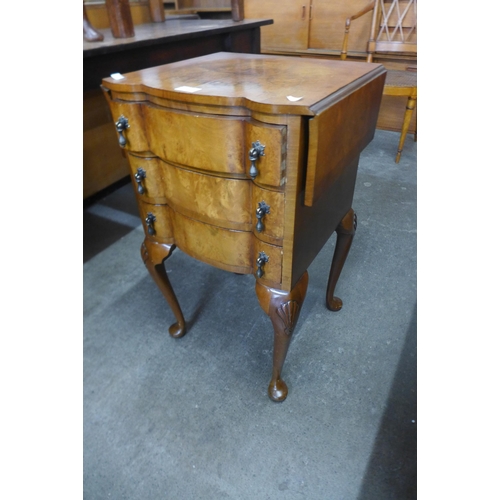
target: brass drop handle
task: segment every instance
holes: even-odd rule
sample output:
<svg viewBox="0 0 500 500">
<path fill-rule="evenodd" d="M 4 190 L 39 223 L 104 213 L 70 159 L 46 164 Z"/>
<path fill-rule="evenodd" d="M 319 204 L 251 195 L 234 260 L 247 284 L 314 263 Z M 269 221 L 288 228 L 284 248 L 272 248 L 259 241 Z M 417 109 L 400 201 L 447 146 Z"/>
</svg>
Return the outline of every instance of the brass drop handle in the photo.
<svg viewBox="0 0 500 500">
<path fill-rule="evenodd" d="M 145 221 L 148 227 L 148 232 L 150 235 L 154 235 L 155 234 L 154 223 L 156 220 L 156 218 L 153 213 L 149 212 L 148 211 Z"/>
<path fill-rule="evenodd" d="M 265 228 L 262 220 L 265 215 L 270 213 L 270 207 L 264 202 L 266 201 L 262 201 L 258 203 L 258 207 L 256 210 L 256 214 L 257 220 L 256 229 L 258 232 L 262 232 Z"/>
<path fill-rule="evenodd" d="M 249 151 L 249 157 L 251 164 L 249 175 L 253 180 L 259 173 L 259 172 L 256 166 L 256 162 L 261 156 L 265 156 L 264 152 L 265 146 L 260 143 L 260 141 L 252 142 L 252 147 Z"/>
<path fill-rule="evenodd" d="M 119 144 L 122 148 L 125 147 L 127 141 L 124 135 L 124 131 L 130 127 L 129 124 L 128 120 L 125 116 L 121 115 L 115 124 L 116 129 L 119 135 Z"/>
<path fill-rule="evenodd" d="M 145 170 L 140 167 L 139 167 L 134 175 L 134 177 L 138 185 L 137 189 L 140 195 L 144 194 L 145 190 L 144 186 L 142 184 L 143 180 L 146 178 L 146 174 Z"/>
<path fill-rule="evenodd" d="M 256 261 L 258 268 L 256 274 L 257 277 L 260 278 L 264 275 L 264 272 L 262 268 L 266 262 L 267 263 L 269 261 L 269 257 L 265 252 L 261 251 L 258 256 Z"/>
</svg>

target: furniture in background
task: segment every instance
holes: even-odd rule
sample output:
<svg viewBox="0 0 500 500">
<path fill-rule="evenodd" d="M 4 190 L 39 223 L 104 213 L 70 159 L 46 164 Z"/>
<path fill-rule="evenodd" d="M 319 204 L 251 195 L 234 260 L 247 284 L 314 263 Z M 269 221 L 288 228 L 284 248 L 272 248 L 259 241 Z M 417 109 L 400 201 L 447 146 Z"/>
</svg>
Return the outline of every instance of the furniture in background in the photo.
<svg viewBox="0 0 500 500">
<path fill-rule="evenodd" d="M 245 18 L 271 18 L 275 21 L 272 26 L 267 26 L 261 30 L 262 36 L 262 53 L 280 53 L 293 55 L 340 58 L 344 35 L 346 18 L 365 7 L 368 0 L 351 0 L 347 2 L 343 0 L 282 0 L 278 2 L 271 2 L 264 0 L 245 0 Z M 350 58 L 362 60 L 366 59 L 366 42 L 370 27 L 370 18 L 366 17 L 359 20 L 352 29 L 350 39 Z M 385 54 L 379 54 L 380 61 L 390 61 L 391 65 L 400 66 L 416 60 L 414 54 L 408 54 L 406 58 Z"/>
<path fill-rule="evenodd" d="M 152 22 L 165 22 L 165 13 L 164 4 L 163 0 L 148 0 L 150 14 Z"/>
<path fill-rule="evenodd" d="M 113 37 L 109 28 L 100 30 L 105 37 L 103 42 L 84 42 L 83 49 L 84 125 L 83 146 L 83 199 L 88 198 L 126 177 L 128 173 L 127 163 L 114 138 L 114 126 L 100 87 L 102 79 L 113 73 L 124 73 L 140 69 L 221 51 L 255 53 L 260 53 L 260 27 L 272 23 L 271 19 L 247 20 L 236 23 L 231 20 L 219 20 L 183 19 L 181 20 L 168 20 L 162 23 L 149 23 L 135 26 L 135 34 L 133 38 L 117 39 Z"/>
<path fill-rule="evenodd" d="M 126 74 L 124 79 L 104 78 L 102 87 L 116 125 L 116 139 L 127 155 L 145 235 L 141 251 L 145 265 L 173 311 L 176 321 L 168 330 L 177 339 L 186 333 L 186 322 L 165 270 L 164 263 L 176 246 L 192 257 L 221 269 L 240 274 L 255 274 L 257 299 L 272 323 L 274 330 L 273 370 L 267 393 L 273 401 L 283 401 L 289 391 L 282 377 L 282 368 L 308 286 L 308 267 L 333 233 L 337 231 L 337 241 L 327 286 L 326 302 L 329 310 L 338 311 L 343 302 L 333 294 L 356 230 L 356 218 L 352 203 L 360 153 L 373 138 L 387 70 L 379 64 L 252 54 L 218 53 Z"/>
<path fill-rule="evenodd" d="M 173 0 L 175 10 L 180 12 L 185 11 L 190 11 L 199 12 L 208 11 L 213 12 L 220 11 L 222 12 L 227 11 L 231 11 L 231 0 Z"/>
<path fill-rule="evenodd" d="M 231 7 L 232 19 L 237 22 L 243 20 L 245 16 L 244 15 L 244 0 L 231 0 Z"/>
<path fill-rule="evenodd" d="M 374 0 L 358 12 L 346 19 L 345 28 L 345 34 L 342 48 L 341 59 L 346 61 L 348 46 L 349 34 L 352 21 L 358 19 L 371 12 L 371 25 L 367 47 L 367 62 L 373 62 L 375 53 L 417 54 L 417 0 Z M 409 71 L 393 70 L 388 70 L 384 91 L 384 95 L 395 96 L 403 96 L 407 98 L 407 103 L 395 163 L 399 163 L 405 140 L 416 104 L 417 98 L 417 72 L 411 67 Z M 417 140 L 417 133 L 415 128 L 414 139 Z"/>
<path fill-rule="evenodd" d="M 360 0 L 355 0 L 347 3 L 343 0 L 281 0 L 277 2 L 271 2 L 263 0 L 245 0 L 245 14 L 247 18 L 260 17 L 271 18 L 275 21 L 272 26 L 262 29 L 262 51 L 268 53 L 280 53 L 296 55 L 300 54 L 315 56 L 320 55 L 339 56 L 343 33 L 345 19 L 349 12 L 349 8 L 356 8 Z M 359 46 L 360 53 L 364 51 L 364 47 Z"/>
<path fill-rule="evenodd" d="M 134 36 L 134 27 L 129 0 L 105 0 L 109 20 L 112 34 L 114 38 L 129 38 Z"/>
<path fill-rule="evenodd" d="M 340 59 L 345 29 L 346 18 L 365 7 L 369 0 L 290 0 L 275 2 L 263 0 L 245 0 L 245 18 L 273 18 L 274 24 L 261 28 L 261 52 L 267 54 L 279 54 L 336 59 Z M 404 97 L 384 95 L 376 128 L 400 132 L 405 108 L 408 100 Z M 365 61 L 367 56 L 366 47 L 367 35 L 370 31 L 370 16 L 363 16 L 351 26 L 349 41 L 349 60 Z M 376 53 L 374 62 L 382 63 L 387 69 L 404 70 L 409 66 L 416 66 L 417 58 L 415 53 L 398 54 L 392 53 Z M 416 119 L 414 115 L 410 123 L 409 132 L 416 130 Z"/>
<path fill-rule="evenodd" d="M 88 17 L 86 10 L 85 3 L 83 3 L 83 37 L 86 42 L 93 42 L 102 41 L 105 37 L 93 27 Z"/>
</svg>

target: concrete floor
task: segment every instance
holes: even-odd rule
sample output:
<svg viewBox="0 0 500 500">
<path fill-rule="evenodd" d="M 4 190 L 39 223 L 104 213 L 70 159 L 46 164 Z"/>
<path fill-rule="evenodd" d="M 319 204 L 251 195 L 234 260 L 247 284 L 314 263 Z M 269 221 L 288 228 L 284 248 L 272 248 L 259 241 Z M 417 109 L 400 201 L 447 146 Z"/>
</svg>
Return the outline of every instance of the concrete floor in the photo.
<svg viewBox="0 0 500 500">
<path fill-rule="evenodd" d="M 177 250 L 165 264 L 188 324 L 188 334 L 177 341 L 167 334 L 173 315 L 144 267 L 139 250 L 143 236 L 130 183 L 84 210 L 84 460 L 83 495 L 86 500 L 116 499 L 159 500 L 219 499 L 248 500 L 280 499 L 337 500 L 405 500 L 416 499 L 416 253 L 417 145 L 409 136 L 399 165 L 393 163 L 399 134 L 378 130 L 374 140 L 362 153 L 353 207 L 358 215 L 358 230 L 336 291 L 345 304 L 339 313 L 328 312 L 324 303 L 327 277 L 335 241 L 334 234 L 309 268 L 309 288 L 282 373 L 290 391 L 286 402 L 275 404 L 266 397 L 272 362 L 272 326 L 255 298 L 253 275 L 237 276 L 198 262 Z"/>
</svg>

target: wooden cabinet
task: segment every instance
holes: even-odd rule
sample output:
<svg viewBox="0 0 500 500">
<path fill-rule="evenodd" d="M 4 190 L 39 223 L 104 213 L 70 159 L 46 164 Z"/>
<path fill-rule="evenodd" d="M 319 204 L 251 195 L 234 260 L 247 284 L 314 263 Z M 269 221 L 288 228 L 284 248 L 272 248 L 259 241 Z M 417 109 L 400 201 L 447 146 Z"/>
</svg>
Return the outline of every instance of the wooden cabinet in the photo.
<svg viewBox="0 0 500 500">
<path fill-rule="evenodd" d="M 214 54 L 125 74 L 123 80 L 103 79 L 103 89 L 115 123 L 118 142 L 128 157 L 145 234 L 142 255 L 147 268 L 173 310 L 177 322 L 168 329 L 173 337 L 185 335 L 186 324 L 163 264 L 175 247 L 203 262 L 231 272 L 255 275 L 257 299 L 274 326 L 274 353 L 269 395 L 274 401 L 282 401 L 287 395 L 286 385 L 281 378 L 281 370 L 307 289 L 308 267 L 335 230 L 338 235 L 328 286 L 327 305 L 332 310 L 339 310 L 342 302 L 332 295 L 353 238 L 356 226 L 352 203 L 360 151 L 373 139 L 386 73 L 380 64 L 252 54 L 221 53 Z"/>
<path fill-rule="evenodd" d="M 282 0 L 278 2 L 271 2 L 263 0 L 245 0 L 245 18 L 271 18 L 275 21 L 273 25 L 262 28 L 261 33 L 261 52 L 306 52 L 312 54 L 322 54 L 339 55 L 341 50 L 346 18 L 368 3 L 368 0 L 354 0 L 347 2 L 340 0 Z M 357 52 L 361 55 L 365 54 L 367 38 L 363 38 L 363 34 L 369 32 L 369 17 L 361 20 L 354 26 L 351 33 L 353 55 Z"/>
<path fill-rule="evenodd" d="M 245 0 L 244 6 L 245 18 L 269 18 L 273 19 L 273 29 L 269 30 L 265 28 L 261 29 L 261 52 L 288 50 L 304 50 L 308 48 L 309 25 L 309 6 L 306 2 L 295 0 L 282 0 L 278 2 L 273 2 L 250 0 Z"/>
</svg>

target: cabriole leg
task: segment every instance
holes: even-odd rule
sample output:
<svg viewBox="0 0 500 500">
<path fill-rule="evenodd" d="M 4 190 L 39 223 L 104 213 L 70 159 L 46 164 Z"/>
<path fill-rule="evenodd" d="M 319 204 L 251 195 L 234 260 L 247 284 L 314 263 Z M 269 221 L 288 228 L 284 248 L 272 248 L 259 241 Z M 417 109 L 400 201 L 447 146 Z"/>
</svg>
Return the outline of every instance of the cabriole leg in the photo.
<svg viewBox="0 0 500 500">
<path fill-rule="evenodd" d="M 334 296 L 335 288 L 347 257 L 355 234 L 357 223 L 357 218 L 355 212 L 351 208 L 341 221 L 335 230 L 337 234 L 337 239 L 331 266 L 327 288 L 326 299 L 326 305 L 329 310 L 336 311 L 342 309 L 342 300 Z"/>
<path fill-rule="evenodd" d="M 268 394 L 271 400 L 278 402 L 285 400 L 288 393 L 288 389 L 286 384 L 281 378 L 281 373 L 293 332 L 298 319 L 301 307 L 305 298 L 308 284 L 308 274 L 306 270 L 295 286 L 290 292 L 286 292 L 268 287 L 256 281 L 256 293 L 260 304 L 265 313 L 270 317 L 274 330 L 274 341 L 272 377 L 268 389 Z"/>
<path fill-rule="evenodd" d="M 172 287 L 169 280 L 164 266 L 164 262 L 171 254 L 175 246 L 151 242 L 145 239 L 141 247 L 141 254 L 145 265 L 153 279 L 169 304 L 177 322 L 169 327 L 169 334 L 175 338 L 179 338 L 185 335 L 186 331 L 186 327 L 184 317 Z"/>
</svg>

